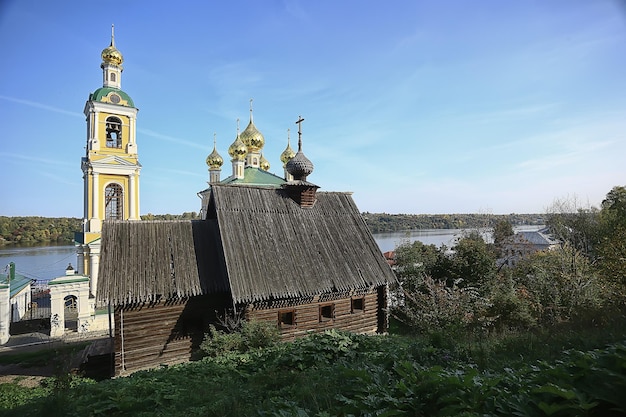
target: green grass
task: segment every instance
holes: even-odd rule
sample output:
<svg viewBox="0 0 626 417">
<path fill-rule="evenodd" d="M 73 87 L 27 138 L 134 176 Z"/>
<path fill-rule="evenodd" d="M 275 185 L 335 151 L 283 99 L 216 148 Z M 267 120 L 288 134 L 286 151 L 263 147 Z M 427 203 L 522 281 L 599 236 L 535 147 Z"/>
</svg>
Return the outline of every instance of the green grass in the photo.
<svg viewBox="0 0 626 417">
<path fill-rule="evenodd" d="M 42 387 L 30 390 L 17 388 L 14 384 L 0 384 L 0 414 L 20 416 L 48 415 L 53 416 L 316 416 L 477 416 L 481 415 L 556 416 L 617 416 L 626 414 L 626 401 L 621 393 L 626 392 L 626 320 L 617 318 L 614 322 L 600 326 L 567 326 L 531 333 L 505 333 L 486 335 L 469 335 L 463 340 L 448 340 L 443 334 L 435 338 L 405 335 L 363 336 L 331 332 L 244 353 L 229 353 L 188 364 L 136 373 L 130 376 L 96 383 L 73 377 L 51 379 Z"/>
</svg>

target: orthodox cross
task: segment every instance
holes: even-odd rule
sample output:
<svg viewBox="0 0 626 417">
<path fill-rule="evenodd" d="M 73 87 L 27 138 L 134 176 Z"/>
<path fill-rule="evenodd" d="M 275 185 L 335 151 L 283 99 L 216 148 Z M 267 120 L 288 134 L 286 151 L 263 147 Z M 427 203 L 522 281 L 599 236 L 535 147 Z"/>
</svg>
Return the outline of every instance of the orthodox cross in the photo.
<svg viewBox="0 0 626 417">
<path fill-rule="evenodd" d="M 301 125 L 304 120 L 301 115 L 300 117 L 299 115 L 299 119 L 294 123 L 298 124 L 298 147 L 300 152 L 301 150 L 301 137 L 302 133 L 301 129 Z"/>
</svg>

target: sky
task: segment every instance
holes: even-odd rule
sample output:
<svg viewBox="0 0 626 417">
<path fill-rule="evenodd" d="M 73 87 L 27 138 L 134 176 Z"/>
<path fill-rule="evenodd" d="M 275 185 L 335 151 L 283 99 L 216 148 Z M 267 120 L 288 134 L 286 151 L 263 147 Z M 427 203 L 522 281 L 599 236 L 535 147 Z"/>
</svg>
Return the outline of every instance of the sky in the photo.
<svg viewBox="0 0 626 417">
<path fill-rule="evenodd" d="M 109 45 L 113 23 L 116 46 L 124 56 L 122 87 L 138 106 L 137 139 L 140 164 L 140 214 L 178 214 L 201 210 L 198 192 L 206 188 L 209 175 L 205 160 L 213 148 L 213 137 L 224 161 L 222 179 L 233 172 L 227 150 L 236 137 L 237 118 L 245 129 L 252 98 L 255 123 L 267 141 L 262 152 L 276 175 L 284 175 L 279 155 L 286 147 L 289 128 L 292 147 L 297 147 L 297 119 L 301 114 L 303 151 L 316 167 L 308 179 L 325 191 L 350 191 L 361 212 L 420 214 L 473 213 L 545 213 L 557 200 L 574 199 L 584 206 L 598 206 L 614 185 L 626 185 L 626 0 L 510 0 L 304 1 L 292 0 L 242 1 L 96 1 L 0 0 L 0 162 L 0 216 L 83 217 L 83 183 L 80 165 L 87 141 L 84 107 L 90 93 L 102 86 L 101 51 Z"/>
</svg>

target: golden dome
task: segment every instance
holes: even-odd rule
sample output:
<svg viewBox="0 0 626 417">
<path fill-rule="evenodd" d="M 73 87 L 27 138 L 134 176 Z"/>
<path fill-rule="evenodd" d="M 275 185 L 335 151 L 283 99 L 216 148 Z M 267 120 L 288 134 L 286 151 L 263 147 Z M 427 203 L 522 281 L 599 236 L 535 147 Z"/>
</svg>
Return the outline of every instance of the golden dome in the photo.
<svg viewBox="0 0 626 417">
<path fill-rule="evenodd" d="M 256 127 L 251 119 L 248 125 L 245 130 L 241 134 L 241 140 L 245 143 L 248 148 L 249 152 L 258 152 L 263 148 L 265 141 L 264 137 L 260 131 Z"/>
<path fill-rule="evenodd" d="M 270 167 L 270 164 L 268 160 L 261 154 L 260 163 L 260 169 L 264 170 L 265 171 L 269 171 Z"/>
<path fill-rule="evenodd" d="M 295 153 L 291 147 L 290 145 L 289 128 L 288 130 L 288 143 L 286 149 L 281 153 L 280 158 L 281 162 L 283 163 L 283 167 L 285 167 L 288 161 L 292 159 L 295 155 Z"/>
<path fill-rule="evenodd" d="M 110 46 L 104 49 L 101 54 L 102 59 L 103 63 L 111 64 L 119 66 L 123 63 L 123 57 L 120 51 L 115 47 L 114 38 L 114 26 L 112 26 L 111 42 Z"/>
<path fill-rule="evenodd" d="M 216 149 L 216 142 L 214 137 L 214 147 L 212 152 L 206 159 L 206 163 L 209 167 L 211 169 L 220 169 L 223 164 L 223 159 L 219 154 Z"/>
<path fill-rule="evenodd" d="M 241 139 L 239 131 L 239 125 L 237 131 L 237 136 L 234 142 L 230 146 L 228 150 L 229 155 L 235 160 L 244 161 L 248 152 L 248 149 L 245 143 Z M 237 122 L 239 123 L 239 119 Z"/>
<path fill-rule="evenodd" d="M 253 113 L 252 105 L 253 99 L 250 99 L 250 121 L 248 125 L 245 130 L 241 134 L 241 138 L 247 147 L 249 152 L 258 152 L 263 148 L 265 141 L 264 137 L 260 131 L 256 127 L 253 122 Z"/>
</svg>

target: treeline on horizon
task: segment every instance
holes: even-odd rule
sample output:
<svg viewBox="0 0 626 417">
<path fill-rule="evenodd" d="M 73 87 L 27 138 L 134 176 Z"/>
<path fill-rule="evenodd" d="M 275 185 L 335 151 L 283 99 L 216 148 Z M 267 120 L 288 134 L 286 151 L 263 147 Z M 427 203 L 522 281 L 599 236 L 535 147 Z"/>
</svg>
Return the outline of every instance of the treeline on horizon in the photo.
<svg viewBox="0 0 626 417">
<path fill-rule="evenodd" d="M 545 225 L 545 216 L 541 214 L 513 214 L 499 215 L 482 213 L 472 214 L 400 214 L 372 213 L 366 212 L 362 214 L 370 230 L 374 233 L 396 232 L 397 231 L 427 229 L 469 229 L 492 228 L 500 221 L 506 221 L 513 226 L 528 225 Z"/>
<path fill-rule="evenodd" d="M 372 233 L 378 233 L 420 229 L 465 229 L 488 228 L 492 227 L 500 220 L 506 220 L 514 226 L 521 225 L 544 225 L 544 217 L 540 214 L 512 214 L 504 215 L 482 214 L 440 214 L 436 215 L 422 214 L 393 214 L 364 212 L 363 217 Z M 14 217 L 0 216 L 0 246 L 11 244 L 25 244 L 72 243 L 74 238 L 74 232 L 82 230 L 82 218 L 26 216 Z M 142 220 L 196 220 L 201 218 L 197 212 L 186 212 L 179 215 L 166 214 L 160 215 L 151 214 L 141 215 Z"/>
</svg>

